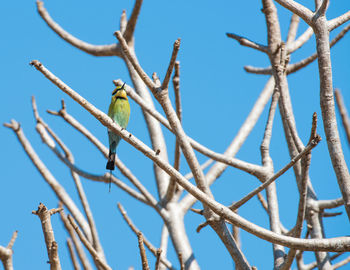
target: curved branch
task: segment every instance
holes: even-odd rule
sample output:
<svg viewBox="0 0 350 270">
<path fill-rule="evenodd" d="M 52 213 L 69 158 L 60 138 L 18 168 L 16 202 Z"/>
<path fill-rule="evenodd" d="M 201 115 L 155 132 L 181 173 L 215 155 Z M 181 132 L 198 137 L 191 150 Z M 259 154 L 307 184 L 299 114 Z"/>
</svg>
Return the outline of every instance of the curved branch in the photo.
<svg viewBox="0 0 350 270">
<path fill-rule="evenodd" d="M 292 12 L 296 14 L 304 20 L 307 24 L 311 25 L 313 16 L 314 15 L 313 12 L 304 6 L 298 3 L 293 0 L 274 0 L 284 7 Z"/>
<path fill-rule="evenodd" d="M 38 12 L 42 18 L 52 30 L 64 40 L 73 46 L 89 54 L 96 56 L 115 56 L 122 57 L 121 49 L 119 44 L 101 45 L 93 45 L 85 42 L 75 37 L 66 31 L 58 24 L 53 20 L 45 8 L 43 1 L 36 1 Z"/>
</svg>

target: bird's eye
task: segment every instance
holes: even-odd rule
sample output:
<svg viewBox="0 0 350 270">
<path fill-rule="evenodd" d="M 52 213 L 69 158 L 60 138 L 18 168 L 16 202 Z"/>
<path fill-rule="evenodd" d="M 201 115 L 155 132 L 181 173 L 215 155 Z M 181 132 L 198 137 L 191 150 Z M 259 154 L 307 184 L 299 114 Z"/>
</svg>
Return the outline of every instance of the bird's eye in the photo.
<svg viewBox="0 0 350 270">
<path fill-rule="evenodd" d="M 120 88 L 116 88 L 112 93 L 112 97 L 113 96 L 120 90 L 124 89 L 125 83 L 125 81 L 122 86 Z"/>
</svg>

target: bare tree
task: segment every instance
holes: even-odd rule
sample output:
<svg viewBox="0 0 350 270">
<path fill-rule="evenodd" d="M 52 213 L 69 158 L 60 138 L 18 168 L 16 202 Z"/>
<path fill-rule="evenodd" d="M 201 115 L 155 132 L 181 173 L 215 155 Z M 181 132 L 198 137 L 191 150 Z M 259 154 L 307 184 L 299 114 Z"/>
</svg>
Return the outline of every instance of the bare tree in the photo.
<svg viewBox="0 0 350 270">
<path fill-rule="evenodd" d="M 142 269 L 151 269 L 145 250 L 146 246 L 157 259 L 155 269 L 200 269 L 199 264 L 185 228 L 185 215 L 191 210 L 206 220 L 196 228 L 198 232 L 205 227 L 210 227 L 225 246 L 237 269 L 255 269 L 242 251 L 239 234 L 239 228 L 272 244 L 273 252 L 273 264 L 275 269 L 290 269 L 294 260 L 298 269 L 335 269 L 349 262 L 349 257 L 335 264 L 331 263 L 335 258 L 350 251 L 350 236 L 326 238 L 323 218 L 338 215 L 326 213 L 326 209 L 344 206 L 350 220 L 350 177 L 338 131 L 332 77 L 331 55 L 330 48 L 340 40 L 350 29 L 349 24 L 331 41 L 328 33 L 350 20 L 350 11 L 331 20 L 325 18 L 330 0 L 315 0 L 314 11 L 292 0 L 262 0 L 262 11 L 265 17 L 267 32 L 267 45 L 261 44 L 235 33 L 227 33 L 228 37 L 237 40 L 241 45 L 260 51 L 268 56 L 270 67 L 264 68 L 245 66 L 246 72 L 270 75 L 269 79 L 237 134 L 223 154 L 214 151 L 187 135 L 182 125 L 182 107 L 180 89 L 180 64 L 177 60 L 181 39 L 175 41 L 164 79 L 160 80 L 156 74 L 148 75 L 138 61 L 134 43 L 134 33 L 143 0 L 136 0 L 129 19 L 124 11 L 120 20 L 120 29 L 114 33 L 118 43 L 106 45 L 93 45 L 77 38 L 66 31 L 53 20 L 41 1 L 37 1 L 38 12 L 47 25 L 66 42 L 87 53 L 96 56 L 118 56 L 125 63 L 133 85 L 125 85 L 127 95 L 141 107 L 151 141 L 151 148 L 135 136 L 118 125 L 102 111 L 69 86 L 40 61 L 34 60 L 30 63 L 50 81 L 92 115 L 97 121 L 119 136 L 153 162 L 157 194 L 151 193 L 117 155 L 115 163 L 120 172 L 130 183 L 128 184 L 111 174 L 96 175 L 75 166 L 73 153 L 39 114 L 34 97 L 32 103 L 37 131 L 43 142 L 70 170 L 83 210 L 79 210 L 71 196 L 48 169 L 34 150 L 18 122 L 14 120 L 3 125 L 13 130 L 23 148 L 44 179 L 48 183 L 61 204 L 61 208 L 49 210 L 41 204 L 35 213 L 41 219 L 51 269 L 61 269 L 57 246 L 49 218 L 53 213 L 60 212 L 62 222 L 67 230 L 67 243 L 74 269 L 92 269 L 91 262 L 98 269 L 113 269 L 108 264 L 89 203 L 81 182 L 81 178 L 106 183 L 110 181 L 133 198 L 153 209 L 163 221 L 163 228 L 160 234 L 160 247 L 155 247 L 142 232 L 142 224 L 134 224 L 121 204 L 117 208 L 138 239 Z M 309 116 L 310 122 L 310 137 L 300 138 L 296 125 L 288 84 L 288 75 L 301 69 L 317 59 L 319 69 L 321 118 L 315 113 Z M 322 138 L 317 133 L 318 117 L 324 127 L 329 153 L 342 197 L 332 200 L 320 200 L 313 187 L 310 169 L 312 149 L 316 147 Z M 262 184 L 231 205 L 223 205 L 214 198 L 211 186 L 229 166 L 258 178 Z M 285 228 L 280 218 L 278 196 L 275 181 L 292 167 L 299 193 L 298 209 L 294 228 Z M 261 164 L 254 164 L 234 157 L 257 122 L 271 99 L 265 128 L 260 146 Z M 284 133 L 291 161 L 276 172 L 270 150 L 273 126 L 277 108 L 280 112 Z M 58 116 L 88 139 L 104 156 L 108 157 L 108 149 L 81 122 L 67 112 L 66 104 L 62 100 L 62 109 L 48 113 Z M 239 215 L 238 208 L 256 195 L 269 219 L 270 228 L 264 228 Z M 316 39 L 316 53 L 297 63 L 290 64 L 290 56 L 307 42 L 314 34 Z M 275 2 L 292 12 L 287 39 L 283 40 Z M 174 163 L 170 164 L 168 146 L 165 142 L 162 125 L 175 136 Z M 7 269 L 12 269 L 11 257 L 13 242 L 0 253 L 0 257 Z M 337 98 L 345 129 L 348 134 L 349 122 L 344 103 L 338 93 Z M 171 262 L 167 257 L 168 240 L 169 236 L 179 262 Z M 316 263 L 303 264 L 303 252 L 315 253 Z M 297 38 L 297 30 L 301 18 L 310 27 Z M 192 171 L 187 174 L 180 173 L 180 156 Z M 197 157 L 196 152 L 208 157 L 208 161 L 201 165 Z M 175 108 L 170 100 L 171 80 L 175 99 Z M 200 202 L 203 209 L 192 209 L 195 202 Z M 157 111 L 153 99 L 159 103 L 163 112 Z M 115 86 L 122 86 L 123 80 L 114 80 Z M 306 236 L 302 236 L 303 228 L 307 228 Z M 62 208 L 69 213 L 68 217 L 63 213 Z M 210 166 L 207 174 L 203 171 Z M 196 184 L 189 182 L 192 177 Z M 266 198 L 261 194 L 266 191 Z M 88 259 L 87 250 L 92 260 Z"/>
</svg>

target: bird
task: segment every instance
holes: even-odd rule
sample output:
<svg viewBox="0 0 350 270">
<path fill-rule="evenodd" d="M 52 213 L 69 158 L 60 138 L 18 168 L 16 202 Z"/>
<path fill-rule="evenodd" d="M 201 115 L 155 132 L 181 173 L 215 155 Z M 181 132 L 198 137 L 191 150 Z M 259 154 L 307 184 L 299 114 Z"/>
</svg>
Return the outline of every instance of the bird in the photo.
<svg viewBox="0 0 350 270">
<path fill-rule="evenodd" d="M 125 90 L 125 83 L 121 86 L 115 88 L 112 93 L 111 103 L 110 103 L 108 111 L 108 116 L 124 130 L 127 126 L 129 121 L 130 111 L 130 107 L 126 91 Z M 109 151 L 108 160 L 106 165 L 106 169 L 110 171 L 111 175 L 115 167 L 115 161 L 116 149 L 120 141 L 121 137 L 113 132 L 108 128 L 109 147 Z M 110 177 L 109 188 L 109 192 L 111 188 L 111 179 Z"/>
</svg>

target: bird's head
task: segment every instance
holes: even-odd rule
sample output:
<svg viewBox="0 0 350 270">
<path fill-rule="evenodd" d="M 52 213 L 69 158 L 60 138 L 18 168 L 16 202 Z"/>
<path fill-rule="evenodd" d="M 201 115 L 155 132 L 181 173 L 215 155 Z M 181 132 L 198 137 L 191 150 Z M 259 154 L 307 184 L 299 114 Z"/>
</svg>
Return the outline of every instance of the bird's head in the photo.
<svg viewBox="0 0 350 270">
<path fill-rule="evenodd" d="M 127 94 L 124 88 L 125 84 L 125 83 L 120 87 L 118 87 L 113 90 L 112 95 L 112 99 L 115 98 L 115 100 L 119 99 L 123 99 L 128 100 L 127 95 Z"/>
</svg>

